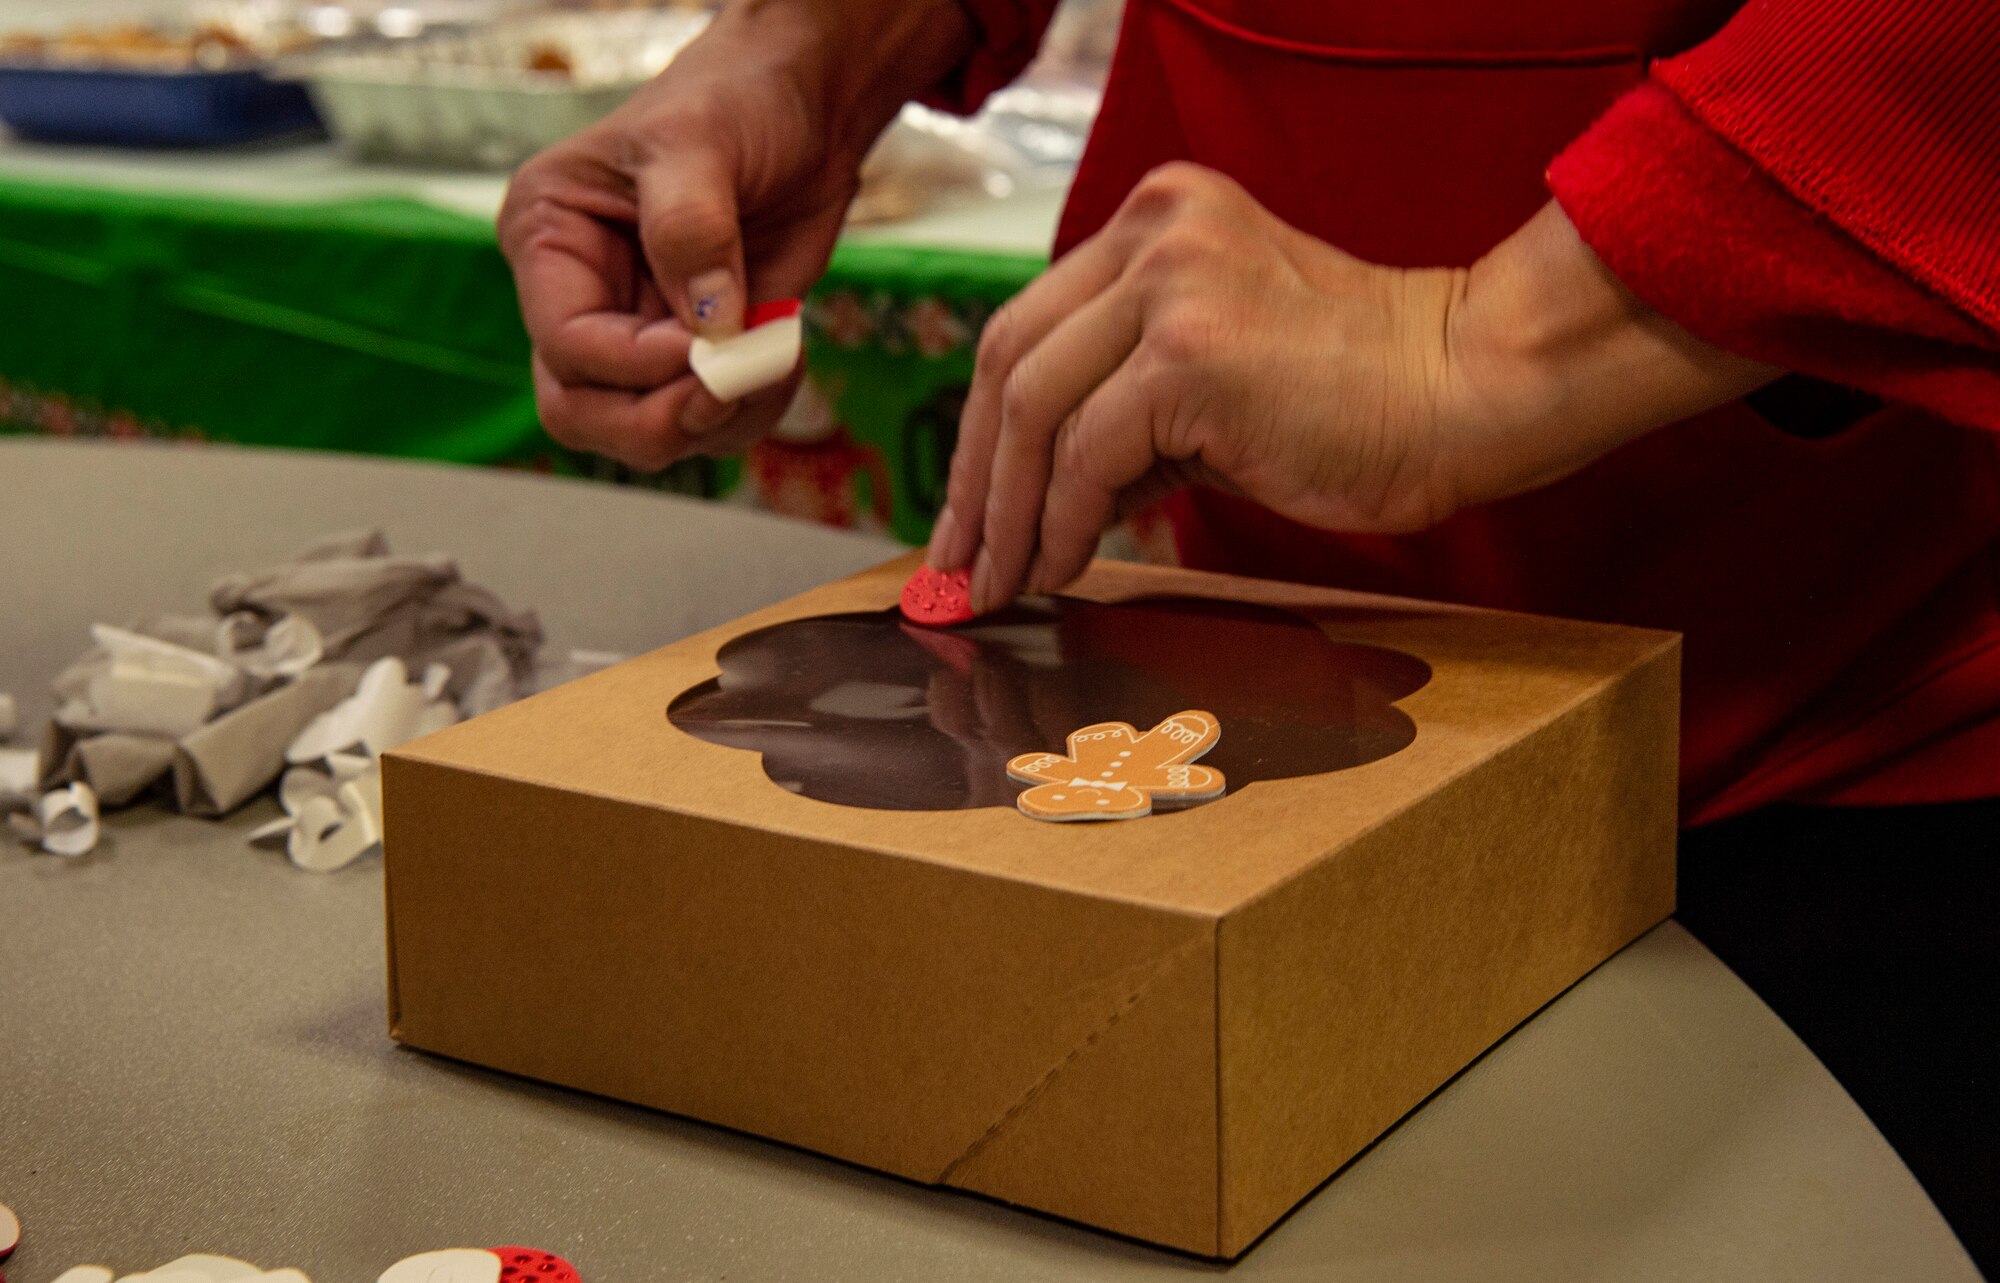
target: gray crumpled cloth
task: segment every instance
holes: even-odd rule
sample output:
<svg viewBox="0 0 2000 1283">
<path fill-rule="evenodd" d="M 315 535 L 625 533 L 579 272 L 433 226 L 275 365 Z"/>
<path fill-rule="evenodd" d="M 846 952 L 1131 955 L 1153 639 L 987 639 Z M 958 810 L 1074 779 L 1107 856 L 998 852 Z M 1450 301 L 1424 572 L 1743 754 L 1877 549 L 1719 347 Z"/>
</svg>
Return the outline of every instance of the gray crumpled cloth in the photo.
<svg viewBox="0 0 2000 1283">
<path fill-rule="evenodd" d="M 364 663 L 391 655 L 402 658 L 411 673 L 441 662 L 453 672 L 447 693 L 468 717 L 508 704 L 529 690 L 544 635 L 533 611 L 512 611 L 492 592 L 462 580 L 456 563 L 445 556 L 401 557 L 391 555 L 379 530 L 336 535 L 303 551 L 292 563 L 259 573 L 228 576 L 214 584 L 209 602 L 219 618 L 248 612 L 271 621 L 292 613 L 305 617 L 320 631 L 327 659 Z"/>
<path fill-rule="evenodd" d="M 95 725 L 80 714 L 93 679 L 110 667 L 109 655 L 94 646 L 52 683 L 60 710 L 42 734 L 42 788 L 86 782 L 108 808 L 128 804 L 162 783 L 170 782 L 174 801 L 184 813 L 223 815 L 266 789 L 284 768 L 286 749 L 313 719 L 352 695 L 367 663 L 393 654 L 415 673 L 440 663 L 451 673 L 445 692 L 465 717 L 489 711 L 532 692 L 544 632 L 534 612 L 510 610 L 495 594 L 465 581 L 449 556 L 394 556 L 380 531 L 355 531 L 321 540 L 279 566 L 221 577 L 209 592 L 210 615 L 161 615 L 133 624 L 132 632 L 223 658 L 238 667 L 205 724 L 177 738 Z M 274 671 L 257 650 L 268 633 L 290 615 L 305 619 L 317 630 L 323 650 L 318 661 L 295 676 Z"/>
</svg>

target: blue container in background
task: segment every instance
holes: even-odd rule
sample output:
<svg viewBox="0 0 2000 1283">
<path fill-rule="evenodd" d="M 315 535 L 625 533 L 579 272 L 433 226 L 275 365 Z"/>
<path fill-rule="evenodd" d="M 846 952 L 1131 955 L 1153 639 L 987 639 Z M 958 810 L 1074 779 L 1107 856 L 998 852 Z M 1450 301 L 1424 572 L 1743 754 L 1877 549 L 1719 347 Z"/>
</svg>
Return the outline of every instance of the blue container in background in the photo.
<svg viewBox="0 0 2000 1283">
<path fill-rule="evenodd" d="M 258 70 L 163 72 L 138 70 L 0 65 L 0 119 L 20 137 L 38 141 L 142 147 L 181 148 L 232 144 L 321 129 L 303 84 L 275 80 Z"/>
</svg>

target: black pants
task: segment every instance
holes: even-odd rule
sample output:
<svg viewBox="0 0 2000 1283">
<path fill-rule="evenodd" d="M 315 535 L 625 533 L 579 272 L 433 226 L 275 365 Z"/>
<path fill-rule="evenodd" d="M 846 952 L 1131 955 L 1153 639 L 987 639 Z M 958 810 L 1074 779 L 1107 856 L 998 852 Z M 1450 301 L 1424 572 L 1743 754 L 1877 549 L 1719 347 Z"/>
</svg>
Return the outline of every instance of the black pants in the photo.
<svg viewBox="0 0 2000 1283">
<path fill-rule="evenodd" d="M 1995 976 L 2000 964 L 2000 800 L 1947 806 L 1870 809 L 1775 808 L 1682 835 L 1678 918 L 1776 1011 L 1857 1101 L 1921 1182 L 1983 1272 L 2000 1280 L 2000 1023 L 1996 1023 Z"/>
</svg>

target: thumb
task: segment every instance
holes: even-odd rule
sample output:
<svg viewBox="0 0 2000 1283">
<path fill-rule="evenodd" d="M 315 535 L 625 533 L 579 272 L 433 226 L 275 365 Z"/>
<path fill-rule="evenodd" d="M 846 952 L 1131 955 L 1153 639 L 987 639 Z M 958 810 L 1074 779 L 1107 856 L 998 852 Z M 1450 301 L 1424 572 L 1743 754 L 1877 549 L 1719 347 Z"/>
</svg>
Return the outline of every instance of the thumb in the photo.
<svg viewBox="0 0 2000 1283">
<path fill-rule="evenodd" d="M 658 289 L 682 325 L 692 332 L 715 341 L 741 333 L 746 305 L 745 266 L 733 171 L 715 151 L 700 151 L 656 160 L 639 174 L 637 182 L 641 242 Z"/>
</svg>

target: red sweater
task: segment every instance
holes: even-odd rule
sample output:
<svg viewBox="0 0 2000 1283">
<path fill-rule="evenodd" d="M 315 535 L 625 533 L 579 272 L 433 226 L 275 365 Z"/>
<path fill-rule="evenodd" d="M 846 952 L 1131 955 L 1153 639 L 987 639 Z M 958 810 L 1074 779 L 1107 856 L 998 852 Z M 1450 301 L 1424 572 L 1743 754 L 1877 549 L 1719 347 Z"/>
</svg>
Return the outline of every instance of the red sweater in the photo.
<svg viewBox="0 0 2000 1283">
<path fill-rule="evenodd" d="M 1409 265 L 1471 262 L 1554 194 L 1590 245 L 1634 292 L 1709 343 L 1867 393 L 1889 404 L 1821 441 L 1784 434 L 1741 405 L 1662 429 L 1548 489 L 1462 514 L 1425 535 L 1396 538 L 1327 536 L 1216 493 L 1190 492 L 1168 507 L 1182 560 L 1219 569 L 1677 629 L 1687 635 L 1683 768 L 1685 811 L 1697 822 L 1780 799 L 1849 803 L 1924 801 L 2000 794 L 2000 342 L 2000 7 L 1991 0 L 1751 0 L 1731 17 L 1728 0 L 1523 0 L 1502 7 L 1475 0 L 1131 0 L 1101 119 L 1066 213 L 1058 250 L 1089 234 L 1147 168 L 1181 156 L 1228 171 L 1287 221 L 1376 261 Z M 1051 0 L 965 0 L 988 38 L 950 91 L 965 106 L 1011 78 L 1034 53 Z"/>
</svg>

